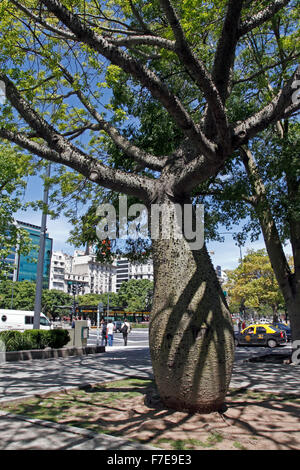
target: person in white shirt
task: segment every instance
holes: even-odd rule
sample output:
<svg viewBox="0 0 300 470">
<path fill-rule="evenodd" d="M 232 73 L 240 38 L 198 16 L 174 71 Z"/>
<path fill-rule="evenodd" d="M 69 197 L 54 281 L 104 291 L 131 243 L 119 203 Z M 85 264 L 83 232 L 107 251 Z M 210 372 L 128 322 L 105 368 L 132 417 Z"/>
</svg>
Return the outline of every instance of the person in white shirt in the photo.
<svg viewBox="0 0 300 470">
<path fill-rule="evenodd" d="M 115 327 L 113 322 L 110 319 L 107 325 L 108 344 L 108 346 L 113 346 L 113 335 Z"/>
</svg>

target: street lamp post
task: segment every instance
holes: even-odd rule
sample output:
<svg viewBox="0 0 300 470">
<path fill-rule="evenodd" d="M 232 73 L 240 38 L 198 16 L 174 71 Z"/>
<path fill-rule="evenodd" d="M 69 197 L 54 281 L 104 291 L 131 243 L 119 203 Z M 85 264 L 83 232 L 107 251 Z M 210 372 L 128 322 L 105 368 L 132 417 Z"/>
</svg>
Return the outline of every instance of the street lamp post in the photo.
<svg viewBox="0 0 300 470">
<path fill-rule="evenodd" d="M 103 312 L 103 304 L 101 301 L 98 305 L 97 310 L 97 346 L 99 346 L 100 342 L 100 313 Z"/>
<path fill-rule="evenodd" d="M 44 188 L 43 205 L 43 209 L 41 227 L 39 249 L 37 271 L 36 289 L 34 309 L 34 322 L 33 329 L 40 329 L 40 317 L 42 301 L 43 280 L 44 258 L 46 235 L 47 212 L 45 209 L 48 205 L 49 190 L 47 185 L 45 185 Z M 50 178 L 50 172 L 51 166 L 49 162 L 47 169 L 46 177 Z"/>
</svg>

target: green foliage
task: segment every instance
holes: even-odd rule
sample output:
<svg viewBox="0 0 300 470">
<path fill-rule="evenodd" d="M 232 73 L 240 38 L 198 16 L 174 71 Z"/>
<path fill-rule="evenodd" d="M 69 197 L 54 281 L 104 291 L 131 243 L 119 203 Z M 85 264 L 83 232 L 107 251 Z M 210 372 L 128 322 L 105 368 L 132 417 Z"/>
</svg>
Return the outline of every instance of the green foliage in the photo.
<svg viewBox="0 0 300 470">
<path fill-rule="evenodd" d="M 4 342 L 6 351 L 15 351 L 37 349 L 44 349 L 47 347 L 56 348 L 54 349 L 61 348 L 67 344 L 70 340 L 70 336 L 68 330 L 59 329 L 55 329 L 51 330 L 26 330 L 23 332 L 12 330 L 0 331 L 0 339 Z"/>
<path fill-rule="evenodd" d="M 48 346 L 49 338 L 48 331 L 46 330 L 39 330 L 31 329 L 29 330 L 25 330 L 23 333 L 23 337 L 24 341 L 30 345 L 30 349 L 44 349 Z"/>
<path fill-rule="evenodd" d="M 101 301 L 105 307 L 107 306 L 108 302 L 108 295 L 107 293 L 103 293 L 101 294 L 85 294 L 77 297 L 79 305 L 88 305 L 97 306 Z M 109 295 L 109 303 L 110 307 L 116 307 L 120 305 L 119 302 L 120 302 L 118 294 L 114 293 L 115 292 L 110 292 Z"/>
<path fill-rule="evenodd" d="M 147 310 L 149 303 L 149 301 L 152 296 L 154 285 L 152 281 L 145 279 L 137 280 L 133 279 L 126 282 L 123 282 L 118 292 L 118 295 L 121 303 L 127 311 L 132 311 Z"/>
<path fill-rule="evenodd" d="M 0 52 L 1 68 L 15 83 L 32 106 L 60 132 L 65 134 L 77 148 L 113 168 L 157 179 L 157 173 L 136 163 L 117 147 L 106 132 L 92 127 L 91 122 L 95 123 L 94 114 L 89 112 L 86 103 L 111 124 L 131 143 L 146 151 L 159 156 L 170 155 L 183 141 L 183 134 L 163 105 L 136 79 L 85 44 L 61 38 L 36 22 L 33 30 L 30 19 L 8 0 L 1 0 L 0 28 L 2 32 Z M 247 118 L 266 103 L 281 89 L 283 81 L 291 74 L 298 57 L 298 31 L 299 3 L 294 0 L 271 19 L 240 39 L 237 50 L 230 96 L 225 105 L 231 123 Z M 108 249 L 104 255 L 95 233 L 96 220 L 95 209 L 100 202 L 115 201 L 116 194 L 100 188 L 69 167 L 52 165 L 54 173 L 48 182 L 51 186 L 51 213 L 55 218 L 64 212 L 74 227 L 71 237 L 72 242 L 83 246 L 88 242 L 94 243 L 100 260 L 111 262 L 112 254 Z M 112 0 L 103 2 L 67 1 L 62 2 L 81 18 L 89 18 L 95 33 L 103 34 L 111 40 L 142 31 L 153 36 L 174 41 L 174 35 L 159 2 Z M 246 220 L 240 238 L 244 240 L 249 233 L 254 240 L 260 231 L 255 211 L 244 204 L 243 196 L 249 192 L 249 187 L 237 153 L 218 174 L 201 188 L 206 208 L 206 238 L 221 240 L 217 229 L 221 223 L 228 229 L 241 220 Z M 196 125 L 201 125 L 206 104 L 203 94 L 174 52 L 166 48 L 143 45 L 123 48 L 129 56 L 148 68 L 181 103 Z M 172 1 L 175 7 L 191 50 L 204 64 L 207 70 L 211 72 L 228 1 L 201 2 L 196 0 Z M 31 133 L 30 127 L 21 119 L 17 119 L 9 103 L 5 102 L 0 111 L 0 119 L 7 129 Z M 125 256 L 141 260 L 149 253 L 149 246 L 132 242 L 125 249 Z M 268 5 L 266 1 L 244 2 L 241 22 L 250 18 Z M 43 5 L 38 12 L 51 27 L 61 27 L 60 23 Z M 36 1 L 24 0 L 24 6 L 37 15 Z M 83 103 L 78 99 L 77 92 L 83 93 L 87 99 Z M 265 143 L 275 131 L 270 128 L 270 134 L 262 137 Z M 279 182 L 276 193 L 280 194 L 281 180 L 277 175 L 275 181 Z M 208 189 L 212 193 L 221 192 L 221 196 L 205 195 Z M 119 35 L 117 25 L 125 30 Z"/>
<path fill-rule="evenodd" d="M 47 346 L 56 349 L 64 347 L 70 340 L 70 335 L 68 331 L 69 330 L 61 329 L 52 329 L 54 330 L 50 330 L 46 331 L 47 335 Z"/>
<path fill-rule="evenodd" d="M 4 341 L 6 351 L 16 351 L 20 350 L 29 349 L 29 343 L 25 344 L 24 337 L 20 331 L 15 331 L 12 330 L 8 331 L 1 331 L 0 334 L 0 340 Z M 28 348 L 25 347 L 28 346 Z"/>
<path fill-rule="evenodd" d="M 16 282 L 8 281 L 2 281 L 0 284 L 0 308 L 20 310 L 34 310 L 36 286 L 35 282 L 27 281 Z M 59 306 L 70 305 L 72 304 L 72 298 L 70 295 L 55 289 L 53 290 L 43 289 L 42 296 L 42 310 L 44 314 L 54 316 L 58 313 L 60 313 Z"/>
<path fill-rule="evenodd" d="M 64 311 L 64 309 L 59 309 L 60 306 L 68 306 L 72 305 L 72 296 L 66 293 L 59 290 L 53 289 L 49 290 L 47 289 L 43 289 L 42 296 L 42 310 L 45 315 L 52 315 L 53 318 Z"/>
<path fill-rule="evenodd" d="M 284 305 L 283 297 L 281 293 L 266 251 L 264 249 L 256 251 L 249 249 L 243 260 L 235 270 L 227 271 L 228 281 L 223 288 L 228 292 L 229 302 L 234 304 L 235 307 L 242 303 L 247 307 L 251 307 L 259 309 L 266 306 L 270 307 L 273 311 L 277 311 L 278 307 Z"/>
</svg>

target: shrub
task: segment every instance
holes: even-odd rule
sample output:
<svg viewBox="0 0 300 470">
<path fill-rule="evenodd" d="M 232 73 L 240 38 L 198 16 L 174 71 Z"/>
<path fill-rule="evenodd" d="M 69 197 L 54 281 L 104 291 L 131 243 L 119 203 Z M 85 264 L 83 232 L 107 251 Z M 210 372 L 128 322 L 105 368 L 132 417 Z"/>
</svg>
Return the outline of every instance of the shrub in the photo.
<svg viewBox="0 0 300 470">
<path fill-rule="evenodd" d="M 48 346 L 56 349 L 61 348 L 67 344 L 70 340 L 70 336 L 68 331 L 64 329 L 55 329 L 47 331 L 47 332 L 49 336 L 48 341 Z"/>
<path fill-rule="evenodd" d="M 70 336 L 68 330 L 58 329 L 52 330 L 26 330 L 22 332 L 14 330 L 8 330 L 0 332 L 0 338 L 5 344 L 6 351 L 14 351 L 36 349 L 43 349 L 46 347 L 57 348 L 61 348 L 67 344 L 70 340 Z"/>
<path fill-rule="evenodd" d="M 29 348 L 23 348 L 26 349 L 46 349 L 44 348 L 48 346 L 48 331 L 44 330 L 40 330 L 35 329 L 31 330 L 25 330 L 23 334 L 24 343 L 28 342 Z"/>
<path fill-rule="evenodd" d="M 19 331 L 9 330 L 5 331 L 0 332 L 0 337 L 5 344 L 6 351 L 16 351 L 23 350 L 26 345 L 26 341 L 24 342 L 23 334 Z"/>
</svg>

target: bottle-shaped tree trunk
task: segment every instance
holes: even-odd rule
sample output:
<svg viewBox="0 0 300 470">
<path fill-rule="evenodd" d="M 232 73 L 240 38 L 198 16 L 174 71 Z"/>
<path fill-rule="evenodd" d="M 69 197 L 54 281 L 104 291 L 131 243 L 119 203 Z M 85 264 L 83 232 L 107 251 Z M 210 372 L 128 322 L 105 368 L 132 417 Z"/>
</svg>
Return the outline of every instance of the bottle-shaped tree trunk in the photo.
<svg viewBox="0 0 300 470">
<path fill-rule="evenodd" d="M 150 350 L 155 380 L 161 399 L 165 405 L 173 409 L 204 413 L 221 409 L 230 383 L 234 358 L 234 341 L 232 320 L 220 285 L 205 245 L 199 249 L 193 249 L 184 237 L 153 240 L 153 253 L 155 284 L 153 304 L 150 325 Z"/>
</svg>

